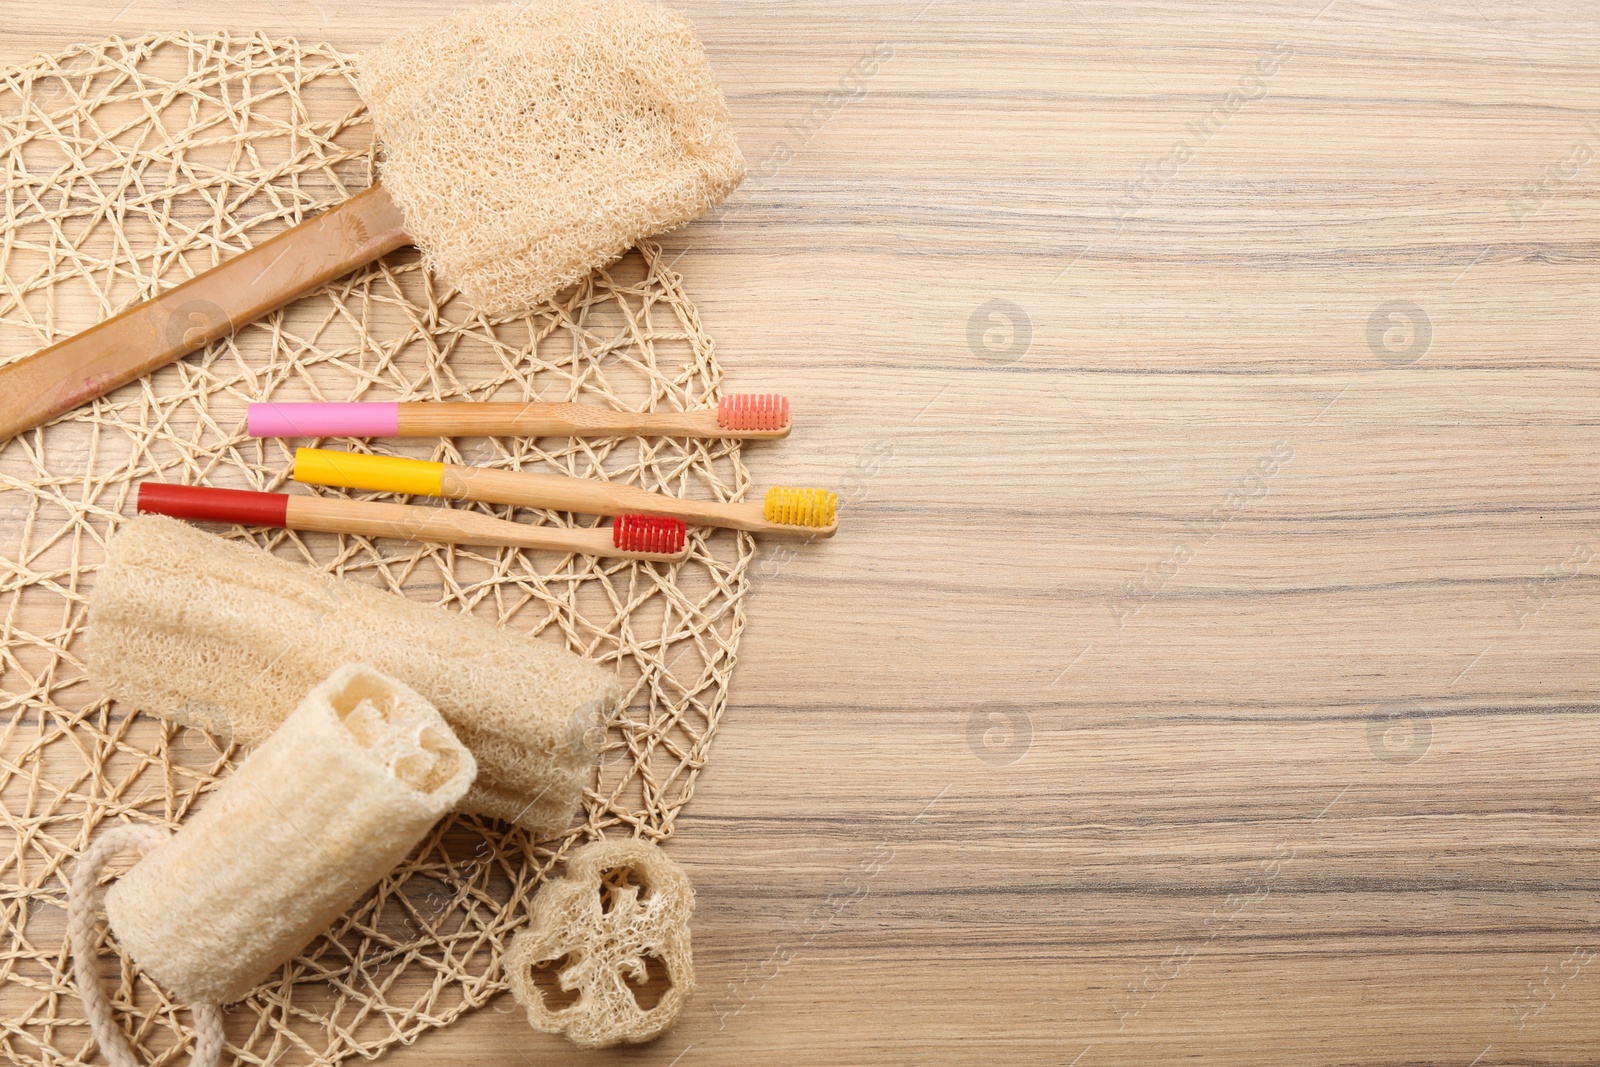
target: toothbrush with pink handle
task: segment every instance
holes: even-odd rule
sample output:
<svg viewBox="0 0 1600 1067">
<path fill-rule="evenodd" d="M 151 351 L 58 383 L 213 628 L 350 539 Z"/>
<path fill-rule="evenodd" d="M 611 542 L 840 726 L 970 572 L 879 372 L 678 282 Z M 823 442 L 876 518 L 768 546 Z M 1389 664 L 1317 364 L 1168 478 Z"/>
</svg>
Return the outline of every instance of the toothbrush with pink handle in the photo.
<svg viewBox="0 0 1600 1067">
<path fill-rule="evenodd" d="M 723 397 L 716 408 L 684 412 L 622 412 L 578 403 L 454 402 L 257 403 L 248 406 L 248 433 L 255 437 L 377 437 L 464 436 L 659 436 L 716 439 L 782 438 L 791 430 L 788 400 L 776 395 L 736 394 Z"/>
</svg>

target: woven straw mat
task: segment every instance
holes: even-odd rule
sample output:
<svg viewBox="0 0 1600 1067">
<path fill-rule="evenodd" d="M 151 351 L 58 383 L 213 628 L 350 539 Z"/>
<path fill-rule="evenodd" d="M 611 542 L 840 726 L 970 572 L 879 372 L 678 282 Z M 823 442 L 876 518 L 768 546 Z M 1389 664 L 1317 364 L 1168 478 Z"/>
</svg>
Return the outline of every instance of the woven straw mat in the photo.
<svg viewBox="0 0 1600 1067">
<path fill-rule="evenodd" d="M 393 255 L 51 425 L 0 445 L 0 921 L 0 1047 L 16 1063 L 71 1063 L 94 1057 L 64 943 L 65 878 L 99 827 L 124 821 L 177 825 L 242 755 L 205 736 L 105 702 L 83 679 L 84 604 L 107 539 L 133 511 L 135 485 L 146 479 L 262 490 L 285 488 L 292 447 L 244 436 L 246 403 L 261 400 L 572 400 L 631 409 L 677 410 L 714 404 L 721 378 L 711 341 L 658 247 L 645 246 L 528 315 L 488 321 L 420 269 L 414 250 Z M 691 531 L 692 558 L 680 567 L 340 536 L 218 529 L 294 560 L 551 640 L 620 670 L 631 687 L 623 716 L 611 725 L 583 827 L 536 847 L 522 832 L 467 816 L 446 820 L 402 867 L 252 997 L 228 1010 L 228 1055 L 248 1064 L 335 1063 L 417 1038 L 504 990 L 498 959 L 546 872 L 577 844 L 601 834 L 665 839 L 691 793 L 723 708 L 742 628 L 749 535 Z M 352 87 L 353 55 L 265 36 L 157 36 L 78 47 L 0 75 L 0 136 L 5 216 L 0 231 L 0 362 L 31 353 L 246 248 L 369 184 L 375 171 L 371 127 Z M 681 496 L 738 500 L 749 486 L 736 444 L 721 441 L 469 439 L 372 442 L 385 451 L 453 462 L 617 480 Z M 127 966 L 108 942 L 99 964 L 142 1057 L 181 1063 L 192 1040 L 189 1012 Z M 592 524 L 597 520 L 527 509 L 484 509 L 519 521 Z"/>
</svg>

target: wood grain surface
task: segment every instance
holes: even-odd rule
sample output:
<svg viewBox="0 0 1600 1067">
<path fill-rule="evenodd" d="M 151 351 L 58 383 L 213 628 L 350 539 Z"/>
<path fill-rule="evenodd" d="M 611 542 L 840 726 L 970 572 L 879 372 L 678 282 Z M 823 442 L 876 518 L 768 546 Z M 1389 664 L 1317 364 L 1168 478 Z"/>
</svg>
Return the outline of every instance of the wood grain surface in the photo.
<svg viewBox="0 0 1600 1067">
<path fill-rule="evenodd" d="M 815 547 L 765 543 L 730 710 L 711 765 L 670 846 L 698 884 L 695 948 L 701 986 L 676 1031 L 644 1049 L 587 1055 L 529 1029 L 510 998 L 389 1058 L 395 1064 L 1077 1064 L 1587 1064 L 1600 1062 L 1600 712 L 1594 626 L 1600 620 L 1595 261 L 1600 251 L 1600 7 L 1556 0 L 961 3 L 950 0 L 719 5 L 687 2 L 728 93 L 752 175 L 724 209 L 667 240 L 737 390 L 787 393 L 798 423 L 791 439 L 746 449 L 758 483 L 833 484 L 845 499 L 839 536 Z M 5 63 L 115 31 L 261 29 L 362 48 L 451 7 L 445 0 L 243 0 L 223 5 L 64 1 L 9 6 L 0 40 Z"/>
</svg>

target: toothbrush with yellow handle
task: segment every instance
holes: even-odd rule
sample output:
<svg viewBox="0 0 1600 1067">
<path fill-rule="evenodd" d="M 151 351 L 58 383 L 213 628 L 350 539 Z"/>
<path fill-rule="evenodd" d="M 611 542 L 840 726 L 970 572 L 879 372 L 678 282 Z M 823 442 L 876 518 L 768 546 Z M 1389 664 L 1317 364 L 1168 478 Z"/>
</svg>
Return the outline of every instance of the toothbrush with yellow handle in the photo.
<svg viewBox="0 0 1600 1067">
<path fill-rule="evenodd" d="M 419 402 L 251 403 L 247 410 L 247 432 L 254 437 L 576 436 L 660 436 L 711 439 L 783 438 L 791 432 L 788 399 L 772 394 L 736 394 L 722 397 L 716 408 L 682 412 L 630 412 L 574 403 L 507 402 Z"/>
<path fill-rule="evenodd" d="M 296 453 L 293 475 L 297 482 L 524 506 L 602 515 L 636 512 L 673 517 L 690 524 L 738 529 L 758 533 L 828 537 L 837 530 L 837 496 L 817 489 L 772 488 L 762 503 L 727 503 L 681 499 L 626 485 L 556 475 L 523 473 L 426 461 L 300 447 Z"/>
</svg>

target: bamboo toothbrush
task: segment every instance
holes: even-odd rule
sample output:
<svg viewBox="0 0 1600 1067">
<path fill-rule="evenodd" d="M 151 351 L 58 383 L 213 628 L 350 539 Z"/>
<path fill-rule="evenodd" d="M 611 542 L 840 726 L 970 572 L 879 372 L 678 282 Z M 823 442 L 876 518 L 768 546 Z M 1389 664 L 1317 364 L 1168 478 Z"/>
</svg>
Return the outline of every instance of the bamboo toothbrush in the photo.
<svg viewBox="0 0 1600 1067">
<path fill-rule="evenodd" d="M 602 515 L 617 515 L 635 511 L 670 516 L 691 524 L 723 527 L 770 534 L 831 537 L 837 528 L 837 495 L 821 490 L 778 487 L 769 490 L 763 503 L 725 503 L 680 499 L 626 485 L 556 475 L 523 473 L 410 459 L 306 448 L 296 451 L 293 475 L 300 482 L 351 488 L 509 504 Z"/>
<path fill-rule="evenodd" d="M 677 562 L 687 557 L 685 526 L 675 518 L 622 513 L 610 529 L 574 529 L 523 524 L 467 511 L 386 503 L 146 482 L 139 486 L 136 510 L 184 519 L 271 526 L 297 530 L 354 534 L 471 545 L 527 548 L 638 560 Z"/>
<path fill-rule="evenodd" d="M 453 402 L 261 403 L 248 405 L 247 431 L 253 437 L 567 436 L 660 436 L 717 439 L 783 438 L 791 432 L 788 400 L 778 395 L 737 394 L 722 397 L 716 409 L 648 413 L 617 411 L 577 403 Z"/>
</svg>

